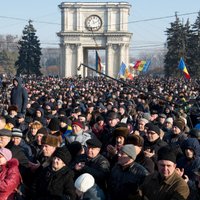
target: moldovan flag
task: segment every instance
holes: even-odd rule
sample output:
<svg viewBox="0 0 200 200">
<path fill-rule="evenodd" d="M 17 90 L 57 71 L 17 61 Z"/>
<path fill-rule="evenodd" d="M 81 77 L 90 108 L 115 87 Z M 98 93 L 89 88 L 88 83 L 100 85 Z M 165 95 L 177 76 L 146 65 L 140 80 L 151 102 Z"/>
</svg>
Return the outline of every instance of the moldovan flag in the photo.
<svg viewBox="0 0 200 200">
<path fill-rule="evenodd" d="M 133 76 L 130 72 L 128 68 L 126 68 L 125 71 L 124 77 L 127 79 L 133 80 Z"/>
<path fill-rule="evenodd" d="M 186 79 L 190 79 L 191 78 L 189 74 L 185 64 L 183 58 L 181 58 L 179 63 L 178 68 L 183 71 L 184 75 Z"/>
<path fill-rule="evenodd" d="M 124 62 L 122 62 L 120 68 L 118 75 L 120 77 L 124 77 L 125 73 L 126 66 Z"/>
<path fill-rule="evenodd" d="M 102 72 L 102 69 L 101 60 L 99 56 L 97 50 L 96 52 L 96 69 L 98 72 Z"/>
<path fill-rule="evenodd" d="M 144 67 L 144 66 L 146 63 L 146 61 L 142 61 L 140 60 L 136 62 L 134 66 L 134 69 L 140 71 L 142 71 Z"/>
</svg>

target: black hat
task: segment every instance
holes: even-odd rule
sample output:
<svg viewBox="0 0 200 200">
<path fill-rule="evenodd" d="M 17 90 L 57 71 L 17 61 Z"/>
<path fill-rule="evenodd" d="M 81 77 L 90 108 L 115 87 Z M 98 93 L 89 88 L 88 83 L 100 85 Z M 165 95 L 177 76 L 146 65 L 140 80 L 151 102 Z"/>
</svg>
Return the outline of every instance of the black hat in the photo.
<svg viewBox="0 0 200 200">
<path fill-rule="evenodd" d="M 110 112 L 109 114 L 108 112 L 107 118 L 108 120 L 113 119 L 120 119 L 120 115 L 118 113 L 114 112 Z"/>
<path fill-rule="evenodd" d="M 16 117 L 19 118 L 25 118 L 25 115 L 21 113 L 18 113 Z"/>
<path fill-rule="evenodd" d="M 90 139 L 86 141 L 87 146 L 89 146 L 94 147 L 101 148 L 102 144 L 97 138 L 93 139 Z"/>
<path fill-rule="evenodd" d="M 163 146 L 165 147 L 161 147 L 158 151 L 158 154 L 157 161 L 162 160 L 166 160 L 170 161 L 174 163 L 176 163 L 176 155 L 173 150 L 174 149 L 172 149 L 168 146 Z"/>
<path fill-rule="evenodd" d="M 199 141 L 200 139 L 200 130 L 195 128 L 194 128 L 190 130 L 189 134 L 190 136 L 198 139 Z"/>
<path fill-rule="evenodd" d="M 14 118 L 9 117 L 6 119 L 6 123 L 9 123 L 13 125 L 14 126 L 16 126 L 16 119 Z"/>
<path fill-rule="evenodd" d="M 104 117 L 101 115 L 99 115 L 98 117 L 97 115 L 96 122 L 103 121 L 104 121 Z"/>
<path fill-rule="evenodd" d="M 67 148 L 65 147 L 60 147 L 56 148 L 56 149 L 53 155 L 54 157 L 58 157 L 59 158 L 67 165 L 70 163 L 71 159 L 71 155 Z"/>
<path fill-rule="evenodd" d="M 76 155 L 77 157 L 77 154 L 81 151 L 82 147 L 81 143 L 77 141 L 74 141 L 67 146 L 69 151 L 71 154 L 71 155 L 73 159 Z"/>
<path fill-rule="evenodd" d="M 185 126 L 184 122 L 181 120 L 176 120 L 173 122 L 173 126 L 178 127 L 182 132 L 184 130 L 184 126 Z"/>
<path fill-rule="evenodd" d="M 152 123 L 148 123 L 144 126 L 147 127 L 147 131 L 152 131 L 158 134 L 159 136 L 160 134 L 160 128 Z"/>
<path fill-rule="evenodd" d="M 12 130 L 12 137 L 18 137 L 22 138 L 23 136 L 23 134 L 21 130 L 22 129 L 14 128 Z"/>
<path fill-rule="evenodd" d="M 12 137 L 12 132 L 9 130 L 5 129 L 1 129 L 0 132 L 0 136 L 5 136 Z"/>
<path fill-rule="evenodd" d="M 59 126 L 60 122 L 58 118 L 55 117 L 51 119 L 49 124 L 48 127 L 51 131 L 59 131 L 60 127 Z"/>
<path fill-rule="evenodd" d="M 49 133 L 48 129 L 44 127 L 40 128 L 37 132 L 37 134 L 41 134 L 46 135 Z"/>
</svg>

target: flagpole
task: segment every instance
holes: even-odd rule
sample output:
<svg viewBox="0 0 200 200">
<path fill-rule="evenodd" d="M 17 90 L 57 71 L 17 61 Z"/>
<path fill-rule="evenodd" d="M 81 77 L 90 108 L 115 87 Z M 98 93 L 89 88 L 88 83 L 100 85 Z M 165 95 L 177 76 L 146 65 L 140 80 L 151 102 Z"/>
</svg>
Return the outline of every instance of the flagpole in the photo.
<svg viewBox="0 0 200 200">
<path fill-rule="evenodd" d="M 152 93 L 148 92 L 146 92 L 134 86 L 129 84 L 124 81 L 114 78 L 105 74 L 101 72 L 98 72 L 98 70 L 94 69 L 83 63 L 81 63 L 77 68 L 77 70 L 80 70 L 81 66 L 85 67 L 83 68 L 87 68 L 93 71 L 94 71 L 99 74 L 110 79 L 122 84 L 127 86 L 128 87 L 136 90 L 140 92 L 144 93 L 148 95 L 152 95 L 150 96 L 155 97 L 166 102 L 170 104 L 172 103 L 177 106 L 178 106 L 180 105 L 175 102 L 172 102 L 165 99 L 164 97 L 158 96 Z"/>
</svg>

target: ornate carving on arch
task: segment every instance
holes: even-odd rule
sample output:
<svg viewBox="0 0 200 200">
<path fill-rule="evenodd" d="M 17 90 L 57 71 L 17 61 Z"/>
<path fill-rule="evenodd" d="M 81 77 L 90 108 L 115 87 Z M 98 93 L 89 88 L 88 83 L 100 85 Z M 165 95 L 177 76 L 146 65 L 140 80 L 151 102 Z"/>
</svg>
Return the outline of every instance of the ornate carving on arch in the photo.
<svg viewBox="0 0 200 200">
<path fill-rule="evenodd" d="M 112 36 L 114 37 L 109 37 L 109 39 L 107 40 L 112 41 L 123 41 L 123 38 L 121 37 Z"/>
</svg>

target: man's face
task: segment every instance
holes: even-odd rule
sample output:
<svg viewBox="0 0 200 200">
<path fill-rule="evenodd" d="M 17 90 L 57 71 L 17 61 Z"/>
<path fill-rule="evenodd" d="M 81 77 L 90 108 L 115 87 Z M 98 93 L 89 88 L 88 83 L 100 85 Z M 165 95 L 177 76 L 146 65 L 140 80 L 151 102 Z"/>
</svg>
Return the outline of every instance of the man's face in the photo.
<svg viewBox="0 0 200 200">
<path fill-rule="evenodd" d="M 177 126 L 176 126 L 172 126 L 172 132 L 177 135 L 182 132 L 181 131 Z"/>
<path fill-rule="evenodd" d="M 74 125 L 73 123 L 72 128 L 73 133 L 77 134 L 75 133 L 80 133 L 82 129 L 81 127 L 75 124 Z"/>
<path fill-rule="evenodd" d="M 114 119 L 109 119 L 108 121 L 108 125 L 111 127 L 115 127 L 116 125 L 119 121 L 120 120 L 116 118 Z"/>
<path fill-rule="evenodd" d="M 0 148 L 4 147 L 10 142 L 11 138 L 7 136 L 0 136 Z"/>
<path fill-rule="evenodd" d="M 100 152 L 100 148 L 96 147 L 94 147 L 88 146 L 87 149 L 87 154 L 88 158 L 92 158 L 91 159 L 96 157 L 99 153 Z"/>
<path fill-rule="evenodd" d="M 124 167 L 125 166 L 126 166 L 132 163 L 134 160 L 128 156 L 128 155 L 123 152 L 119 152 L 118 155 L 118 164 Z"/>
<path fill-rule="evenodd" d="M 123 146 L 125 142 L 125 138 L 122 136 L 117 136 L 116 139 L 116 144 L 119 146 Z"/>
<path fill-rule="evenodd" d="M 147 139 L 149 142 L 153 142 L 157 140 L 159 137 L 159 136 L 156 132 L 149 130 L 148 130 L 146 134 L 147 138 Z"/>
<path fill-rule="evenodd" d="M 17 146 L 18 145 L 20 144 L 21 140 L 21 138 L 19 137 L 13 137 L 12 140 L 13 144 Z"/>
<path fill-rule="evenodd" d="M 43 155 L 47 157 L 53 156 L 52 155 L 54 152 L 56 148 L 56 147 L 51 146 L 46 144 L 44 144 L 42 149 L 43 151 Z"/>
<path fill-rule="evenodd" d="M 67 165 L 59 158 L 55 156 L 56 157 L 53 157 L 52 165 L 53 171 L 57 171 L 64 167 L 65 166 Z"/>
<path fill-rule="evenodd" d="M 145 122 L 141 120 L 139 120 L 138 125 L 138 130 L 140 131 L 144 131 L 145 127 Z"/>
<path fill-rule="evenodd" d="M 166 179 L 174 173 L 176 166 L 176 164 L 168 160 L 159 160 L 158 163 L 158 170 L 161 175 L 162 176 Z"/>
<path fill-rule="evenodd" d="M 187 158 L 192 159 L 194 156 L 194 151 L 191 149 L 185 149 L 185 154 Z"/>
</svg>

